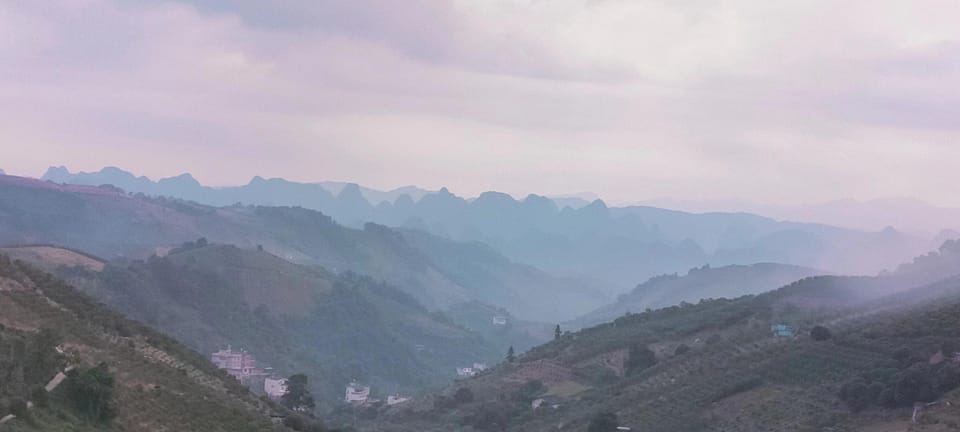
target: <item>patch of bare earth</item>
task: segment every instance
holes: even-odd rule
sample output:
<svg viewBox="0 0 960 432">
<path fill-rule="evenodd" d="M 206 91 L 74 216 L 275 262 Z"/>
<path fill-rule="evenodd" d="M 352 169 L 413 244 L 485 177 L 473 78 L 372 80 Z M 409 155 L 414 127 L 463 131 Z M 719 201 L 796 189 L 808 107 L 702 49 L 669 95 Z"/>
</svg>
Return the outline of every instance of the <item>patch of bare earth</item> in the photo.
<svg viewBox="0 0 960 432">
<path fill-rule="evenodd" d="M 5 248 L 0 251 L 9 253 L 14 257 L 29 262 L 41 263 L 49 265 L 78 266 L 84 267 L 94 271 L 102 271 L 105 265 L 104 263 L 93 258 L 68 250 L 56 247 L 48 246 L 26 246 L 22 247 L 15 247 Z"/>
<path fill-rule="evenodd" d="M 557 363 L 547 360 L 539 360 L 521 364 L 502 379 L 506 382 L 517 383 L 522 383 L 533 380 L 538 380 L 549 386 L 572 380 L 573 376 L 571 369 Z"/>
<path fill-rule="evenodd" d="M 619 377 L 623 377 L 625 374 L 625 366 L 628 355 L 628 349 L 620 349 L 598 355 L 583 361 L 579 362 L 574 366 L 581 367 L 600 366 L 611 370 Z"/>
</svg>

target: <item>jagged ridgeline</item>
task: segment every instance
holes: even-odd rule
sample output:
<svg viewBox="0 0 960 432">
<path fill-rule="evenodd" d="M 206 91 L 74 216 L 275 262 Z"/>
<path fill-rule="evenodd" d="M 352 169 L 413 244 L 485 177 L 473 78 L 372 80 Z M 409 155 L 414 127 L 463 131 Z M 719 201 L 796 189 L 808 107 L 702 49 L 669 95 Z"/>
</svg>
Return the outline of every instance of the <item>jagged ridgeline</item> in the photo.
<svg viewBox="0 0 960 432">
<path fill-rule="evenodd" d="M 235 380 L 216 368 L 203 356 L 173 340 L 92 300 L 56 278 L 33 267 L 0 254 L 0 418 L 5 418 L 0 430 L 22 431 L 166 430 L 191 431 L 246 431 L 285 430 L 271 421 L 271 416 L 282 415 L 279 409 L 251 394 Z"/>
<path fill-rule="evenodd" d="M 960 347 L 960 277 L 951 277 L 930 283 L 931 274 L 913 272 L 908 269 L 882 277 L 810 277 L 766 294 L 705 301 L 623 316 L 609 323 L 568 334 L 435 395 L 421 398 L 402 408 L 389 409 L 363 427 L 374 431 L 444 431 L 459 427 L 488 431 L 569 431 L 602 430 L 612 424 L 646 432 L 705 431 L 799 431 L 956 430 L 960 417 L 955 408 L 960 401 Z M 924 260 L 943 262 L 948 251 Z"/>
<path fill-rule="evenodd" d="M 457 304 L 474 300 L 503 307 L 522 319 L 551 322 L 569 319 L 603 304 L 608 298 L 597 291 L 591 283 L 578 279 L 555 277 L 532 267 L 511 261 L 493 249 L 480 244 L 451 241 L 420 232 L 393 229 L 378 224 L 364 224 L 361 229 L 344 227 L 328 216 L 317 211 L 294 207 L 233 206 L 218 208 L 175 199 L 130 195 L 112 186 L 97 187 L 61 185 L 20 177 L 0 176 L 0 245 L 47 243 L 66 246 L 109 259 L 118 257 L 145 258 L 203 237 L 214 243 L 233 244 L 248 249 L 262 248 L 287 260 L 306 265 L 320 265 L 336 273 L 351 271 L 388 281 L 432 310 L 445 309 Z"/>
</svg>

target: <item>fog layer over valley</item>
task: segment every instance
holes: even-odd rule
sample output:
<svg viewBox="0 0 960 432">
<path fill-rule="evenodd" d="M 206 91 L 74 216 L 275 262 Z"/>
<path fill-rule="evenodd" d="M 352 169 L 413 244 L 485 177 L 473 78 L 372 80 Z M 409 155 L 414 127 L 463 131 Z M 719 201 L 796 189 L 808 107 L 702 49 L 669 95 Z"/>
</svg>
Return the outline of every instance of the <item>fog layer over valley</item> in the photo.
<svg viewBox="0 0 960 432">
<path fill-rule="evenodd" d="M 924 246 L 949 236 L 947 230 L 929 239 L 888 228 L 875 232 L 772 219 L 745 213 L 688 213 L 651 207 L 609 207 L 599 200 L 560 208 L 553 199 L 532 195 L 521 201 L 494 191 L 466 200 L 444 189 L 434 192 L 410 188 L 385 193 L 342 183 L 305 184 L 259 179 L 237 188 L 208 188 L 185 176 L 154 182 L 110 168 L 99 173 L 75 175 L 53 169 L 46 180 L 0 175 L 0 246 L 15 290 L 37 302 L 47 294 L 22 285 L 53 287 L 62 298 L 97 299 L 104 315 L 123 313 L 137 324 L 109 321 L 99 331 L 111 358 L 126 359 L 125 345 L 140 351 L 181 350 L 181 354 L 156 354 L 185 371 L 184 389 L 203 379 L 202 364 L 191 369 L 175 357 L 217 352 L 255 357 L 269 372 L 253 368 L 259 376 L 310 378 L 301 388 L 312 393 L 308 406 L 265 400 L 252 406 L 247 392 L 266 393 L 266 385 L 243 378 L 235 396 L 216 403 L 270 414 L 284 422 L 324 421 L 365 431 L 448 431 L 453 424 L 477 431 L 582 431 L 614 412 L 617 422 L 653 431 L 700 430 L 782 430 L 819 424 L 843 425 L 853 430 L 875 419 L 858 413 L 863 405 L 893 410 L 951 395 L 960 383 L 960 370 L 951 363 L 923 365 L 936 352 L 948 357 L 951 337 L 940 329 L 918 330 L 917 313 L 948 317 L 960 294 L 960 247 L 956 240 L 943 240 L 933 252 Z M 127 324 L 153 328 L 183 345 L 130 335 Z M 792 398 L 831 414 L 828 420 L 788 408 Z M 737 404 L 749 417 L 728 417 L 714 404 Z M 135 421 L 127 404 L 118 404 L 120 425 Z M 877 395 L 861 398 L 858 378 L 877 388 Z M 928 392 L 904 393 L 908 382 L 930 383 Z M 901 328 L 912 328 L 923 340 L 905 340 Z M 883 374 L 854 376 L 871 368 L 884 369 Z M 18 329 L 27 329 L 27 321 L 9 321 Z M 83 338 L 80 349 L 97 341 Z"/>
<path fill-rule="evenodd" d="M 645 206 L 609 207 L 600 199 L 579 207 L 560 207 L 555 200 L 533 194 L 519 201 L 503 193 L 487 192 L 472 200 L 458 197 L 446 189 L 434 192 L 408 187 L 382 193 L 353 184 L 301 183 L 256 177 L 246 186 L 216 188 L 204 186 L 187 174 L 155 182 L 112 167 L 93 173 L 71 173 L 64 167 L 49 169 L 43 178 L 55 182 L 98 186 L 108 183 L 130 192 L 175 197 L 221 207 L 239 202 L 247 204 L 300 206 L 320 211 L 346 226 L 361 227 L 368 222 L 423 231 L 455 241 L 484 243 L 514 262 L 529 264 L 554 275 L 588 280 L 611 297 L 628 291 L 637 283 L 657 275 L 681 272 L 705 264 L 717 266 L 766 262 L 796 265 L 842 274 L 876 274 L 937 246 L 946 238 L 911 234 L 889 227 L 870 232 L 818 224 L 780 221 L 747 213 L 688 213 Z"/>
</svg>

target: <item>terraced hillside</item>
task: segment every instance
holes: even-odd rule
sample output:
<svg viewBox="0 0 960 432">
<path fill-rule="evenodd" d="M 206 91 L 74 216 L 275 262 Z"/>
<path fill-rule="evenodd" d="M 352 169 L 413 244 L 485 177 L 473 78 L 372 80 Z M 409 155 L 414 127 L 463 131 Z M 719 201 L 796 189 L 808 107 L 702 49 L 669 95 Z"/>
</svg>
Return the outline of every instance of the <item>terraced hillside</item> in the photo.
<svg viewBox="0 0 960 432">
<path fill-rule="evenodd" d="M 795 431 L 958 430 L 956 403 L 960 402 L 960 363 L 951 360 L 960 340 L 960 278 L 950 278 L 931 284 L 904 275 L 884 277 L 811 277 L 766 294 L 706 301 L 620 317 L 612 322 L 583 330 L 531 350 L 515 360 L 402 409 L 388 409 L 366 427 L 381 431 L 501 430 L 512 431 L 583 431 L 604 412 L 613 414 L 620 425 L 643 431 Z M 771 332 L 771 325 L 787 324 L 795 336 L 777 336 Z"/>
<path fill-rule="evenodd" d="M 387 284 L 352 273 L 336 275 L 321 268 L 297 265 L 262 250 L 249 250 L 227 245 L 194 243 L 172 251 L 166 256 L 142 260 L 109 262 L 102 271 L 81 267 L 57 267 L 56 273 L 91 296 L 159 330 L 198 351 L 208 353 L 230 346 L 243 348 L 284 376 L 302 372 L 310 376 L 314 395 L 325 409 L 333 407 L 342 399 L 344 386 L 354 379 L 373 386 L 375 395 L 382 397 L 399 392 L 407 393 L 431 386 L 446 385 L 456 374 L 456 367 L 498 360 L 504 351 L 475 332 L 458 325 L 443 314 L 429 311 L 411 296 Z"/>
<path fill-rule="evenodd" d="M 217 369 L 202 356 L 171 339 L 96 303 L 57 279 L 32 267 L 0 255 L 0 414 L 0 418 L 7 417 L 0 430 L 21 431 L 88 431 L 99 430 L 188 431 L 252 431 L 287 430 L 269 420 L 271 416 L 284 415 L 280 409 L 253 396 L 235 380 Z M 53 379 L 62 371 L 67 372 L 61 378 Z"/>
</svg>

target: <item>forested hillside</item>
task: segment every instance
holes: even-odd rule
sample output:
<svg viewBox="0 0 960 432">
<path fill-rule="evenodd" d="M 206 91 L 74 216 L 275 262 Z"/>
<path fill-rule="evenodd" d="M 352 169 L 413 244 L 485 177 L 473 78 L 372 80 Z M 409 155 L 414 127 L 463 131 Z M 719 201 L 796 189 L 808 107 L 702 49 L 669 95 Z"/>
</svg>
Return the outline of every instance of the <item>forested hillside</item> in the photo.
<svg viewBox="0 0 960 432">
<path fill-rule="evenodd" d="M 931 284 L 913 276 L 880 277 L 809 277 L 767 294 L 705 301 L 623 316 L 614 321 L 576 332 L 534 349 L 490 371 L 403 409 L 385 411 L 378 422 L 369 423 L 370 430 L 401 431 L 448 430 L 452 427 L 490 431 L 585 431 L 593 424 L 613 424 L 644 431 L 798 431 L 955 430 L 960 418 L 951 407 L 960 401 L 960 364 L 954 358 L 960 338 L 960 278 L 949 278 Z M 921 403 L 913 423 L 915 404 Z"/>
<path fill-rule="evenodd" d="M 288 415 L 281 408 L 256 398 L 235 380 L 216 368 L 202 355 L 136 321 L 132 321 L 83 295 L 59 280 L 32 267 L 0 255 L 0 418 L 7 417 L 0 430 L 19 431 L 167 430 L 190 431 L 261 431 L 286 429 L 271 422 L 270 417 Z"/>
<path fill-rule="evenodd" d="M 573 317 L 609 300 L 585 280 L 556 278 L 530 267 L 514 263 L 491 249 L 401 232 L 377 224 L 367 224 L 361 229 L 345 228 L 320 212 L 297 207 L 236 206 L 217 208 L 174 199 L 130 195 L 112 187 L 67 186 L 18 177 L 0 176 L 0 245 L 33 244 L 51 244 L 78 249 L 105 258 L 147 258 L 203 236 L 211 242 L 231 244 L 250 249 L 260 247 L 287 260 L 307 265 L 320 265 L 335 273 L 351 271 L 385 281 L 411 295 L 431 310 L 441 309 L 470 300 L 479 300 L 509 309 L 514 314 L 526 319 L 555 322 Z M 450 260 L 459 257 L 480 258 L 472 267 L 463 269 Z M 551 302 L 542 301 L 547 294 Z"/>
<path fill-rule="evenodd" d="M 353 379 L 372 385 L 378 395 L 406 392 L 445 383 L 454 377 L 456 367 L 500 358 L 499 348 L 440 313 L 428 311 L 411 296 L 387 284 L 352 273 L 334 275 L 321 268 L 296 265 L 266 252 L 200 242 L 183 245 L 164 257 L 108 263 L 101 272 L 84 267 L 59 267 L 55 272 L 90 295 L 206 354 L 229 345 L 245 349 L 285 376 L 302 372 L 313 378 L 315 398 L 327 405 L 342 398 L 343 387 Z"/>
<path fill-rule="evenodd" d="M 505 193 L 488 191 L 472 199 L 460 196 L 445 188 L 432 193 L 410 188 L 377 195 L 355 184 L 332 189 L 328 186 L 256 177 L 244 186 L 217 188 L 202 186 L 188 174 L 155 182 L 111 167 L 98 173 L 72 174 L 62 168 L 51 168 L 43 178 L 58 182 L 91 185 L 113 184 L 131 191 L 188 199 L 220 207 L 242 201 L 247 204 L 297 206 L 321 211 L 343 225 L 359 228 L 369 221 L 388 226 L 413 228 L 458 241 L 483 242 L 513 261 L 534 266 L 557 276 L 584 278 L 597 282 L 612 295 L 629 290 L 634 283 L 661 274 L 679 272 L 708 263 L 716 266 L 776 262 L 848 274 L 872 274 L 891 268 L 929 248 L 929 240 L 889 227 L 874 231 L 846 229 L 820 224 L 783 221 L 747 213 L 692 213 L 645 206 L 611 207 L 599 199 L 573 209 L 546 197 L 533 194 L 517 199 Z"/>
<path fill-rule="evenodd" d="M 680 304 L 684 302 L 695 303 L 703 299 L 724 298 L 733 298 L 749 294 L 758 294 L 775 289 L 806 277 L 820 274 L 824 272 L 802 267 L 770 263 L 761 263 L 750 265 L 735 265 L 711 268 L 707 266 L 692 268 L 684 275 L 671 274 L 654 277 L 639 285 L 631 292 L 620 296 L 613 302 L 572 321 L 569 325 L 577 327 L 590 326 L 613 320 L 629 312 L 640 312 L 650 309 L 657 309 Z"/>
</svg>

